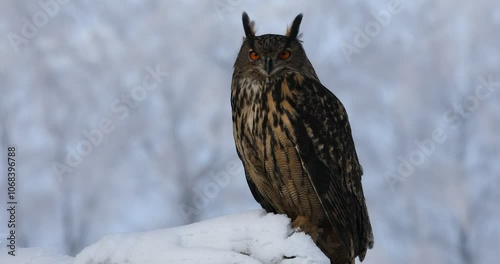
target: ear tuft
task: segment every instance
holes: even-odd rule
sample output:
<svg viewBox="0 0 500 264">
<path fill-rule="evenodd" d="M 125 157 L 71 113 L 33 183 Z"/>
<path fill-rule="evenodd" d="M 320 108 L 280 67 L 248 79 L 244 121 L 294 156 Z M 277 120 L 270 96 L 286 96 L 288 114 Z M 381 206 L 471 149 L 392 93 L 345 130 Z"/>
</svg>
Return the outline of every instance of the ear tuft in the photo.
<svg viewBox="0 0 500 264">
<path fill-rule="evenodd" d="M 287 28 L 286 36 L 288 39 L 288 41 L 291 41 L 296 40 L 299 34 L 299 30 L 300 26 L 303 16 L 304 15 L 300 14 L 298 15 L 297 15 L 292 24 L 289 28 Z"/>
<path fill-rule="evenodd" d="M 243 12 L 242 17 L 243 25 L 246 37 L 247 38 L 251 39 L 251 38 L 255 37 L 255 32 L 254 21 L 250 21 L 250 19 L 247 13 L 245 12 Z"/>
</svg>

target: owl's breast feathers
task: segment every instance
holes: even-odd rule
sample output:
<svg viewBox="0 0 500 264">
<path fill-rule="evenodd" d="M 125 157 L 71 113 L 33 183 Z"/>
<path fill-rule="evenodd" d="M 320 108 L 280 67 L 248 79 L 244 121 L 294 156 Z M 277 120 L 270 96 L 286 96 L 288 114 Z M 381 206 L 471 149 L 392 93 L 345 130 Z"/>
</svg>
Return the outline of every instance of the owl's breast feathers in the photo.
<svg viewBox="0 0 500 264">
<path fill-rule="evenodd" d="M 238 88 L 232 90 L 233 120 L 234 124 L 233 129 L 238 153 L 244 164 L 250 186 L 255 198 L 266 210 L 277 213 L 286 213 L 292 218 L 305 214 L 319 218 L 322 213 L 321 206 L 303 168 L 299 152 L 296 143 L 297 139 L 295 130 L 298 119 L 297 104 L 298 100 L 297 93 L 280 78 L 262 83 L 242 79 L 236 84 Z"/>
<path fill-rule="evenodd" d="M 316 79 L 305 77 L 299 73 L 295 72 L 262 81 L 245 78 L 233 78 L 231 100 L 233 112 L 233 130 L 238 154 L 243 163 L 250 188 L 255 198 L 267 211 L 287 214 L 292 220 L 298 217 L 305 216 L 317 234 L 311 234 L 320 248 L 332 259 L 349 262 L 359 255 L 361 261 L 364 257 L 367 249 L 373 246 L 373 237 L 364 198 L 361 182 L 362 170 L 357 157 L 346 112 L 340 101 Z"/>
</svg>

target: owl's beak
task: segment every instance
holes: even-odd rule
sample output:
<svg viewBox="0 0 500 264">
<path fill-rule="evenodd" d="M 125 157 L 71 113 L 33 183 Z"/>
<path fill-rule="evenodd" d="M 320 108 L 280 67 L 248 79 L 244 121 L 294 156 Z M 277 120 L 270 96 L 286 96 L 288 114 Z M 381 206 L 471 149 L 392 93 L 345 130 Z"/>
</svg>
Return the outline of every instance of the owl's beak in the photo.
<svg viewBox="0 0 500 264">
<path fill-rule="evenodd" d="M 266 56 L 265 63 L 264 67 L 268 75 L 270 75 L 273 70 L 273 66 L 272 59 L 268 56 L 267 58 Z"/>
</svg>

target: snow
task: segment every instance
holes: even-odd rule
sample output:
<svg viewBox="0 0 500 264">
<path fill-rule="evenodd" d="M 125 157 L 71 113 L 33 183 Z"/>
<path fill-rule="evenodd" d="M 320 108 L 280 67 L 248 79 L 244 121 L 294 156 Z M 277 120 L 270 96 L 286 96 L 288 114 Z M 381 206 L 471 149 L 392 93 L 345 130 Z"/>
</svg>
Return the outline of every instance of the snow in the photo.
<svg viewBox="0 0 500 264">
<path fill-rule="evenodd" d="M 150 264 L 161 263 L 179 264 L 183 263 L 226 264 L 234 263 L 247 264 L 270 263 L 295 264 L 313 264 L 330 263 L 323 253 L 319 250 L 309 236 L 301 232 L 296 232 L 290 228 L 290 219 L 284 215 L 277 215 L 260 210 L 253 210 L 245 213 L 220 217 L 184 226 L 139 233 L 125 233 L 106 236 L 96 243 L 86 248 L 74 258 L 55 254 L 41 249 L 28 248 L 16 250 L 16 257 L 9 256 L 3 247 L 0 251 L 0 263 L 17 264 L 63 264 L 122 263 L 133 264 L 146 263 Z"/>
<path fill-rule="evenodd" d="M 73 264 L 74 262 L 73 258 L 66 256 L 61 255 L 50 251 L 38 248 L 16 248 L 15 256 L 8 255 L 6 247 L 2 247 L 0 250 L 0 263 L 3 264 Z"/>
</svg>

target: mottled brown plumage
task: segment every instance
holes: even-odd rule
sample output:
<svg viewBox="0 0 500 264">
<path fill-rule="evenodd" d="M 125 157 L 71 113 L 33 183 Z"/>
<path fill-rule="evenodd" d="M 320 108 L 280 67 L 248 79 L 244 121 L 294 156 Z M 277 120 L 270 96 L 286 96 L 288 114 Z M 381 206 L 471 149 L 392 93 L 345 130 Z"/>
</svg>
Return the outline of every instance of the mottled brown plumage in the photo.
<svg viewBox="0 0 500 264">
<path fill-rule="evenodd" d="M 309 234 L 324 253 L 336 264 L 353 263 L 357 255 L 362 262 L 368 248 L 373 247 L 373 237 L 361 182 L 362 169 L 357 156 L 346 111 L 337 97 L 321 84 L 297 37 L 302 15 L 297 16 L 285 35 L 269 35 L 256 36 L 253 24 L 247 15 L 243 12 L 243 23 L 246 36 L 234 66 L 231 94 L 233 129 L 237 152 L 244 165 L 247 180 L 253 195 L 263 208 L 269 212 L 288 215 L 292 220 L 292 226 Z"/>
</svg>

